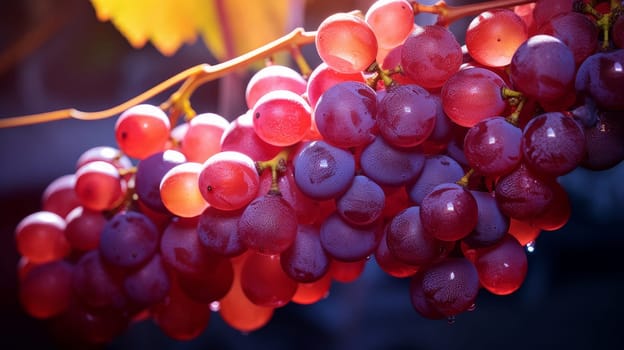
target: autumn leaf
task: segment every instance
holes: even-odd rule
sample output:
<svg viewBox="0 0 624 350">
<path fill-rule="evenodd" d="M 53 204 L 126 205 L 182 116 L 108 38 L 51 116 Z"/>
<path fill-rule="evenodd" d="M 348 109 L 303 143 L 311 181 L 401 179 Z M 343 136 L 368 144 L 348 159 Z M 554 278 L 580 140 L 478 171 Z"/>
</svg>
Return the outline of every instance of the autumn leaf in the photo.
<svg viewBox="0 0 624 350">
<path fill-rule="evenodd" d="M 134 48 L 143 47 L 149 40 L 163 55 L 173 55 L 184 43 L 193 43 L 199 34 L 216 58 L 223 60 L 236 56 L 274 40 L 301 24 L 303 15 L 303 0 L 281 0 L 259 1 L 236 0 L 91 0 L 99 20 L 104 21 L 110 20 Z"/>
</svg>

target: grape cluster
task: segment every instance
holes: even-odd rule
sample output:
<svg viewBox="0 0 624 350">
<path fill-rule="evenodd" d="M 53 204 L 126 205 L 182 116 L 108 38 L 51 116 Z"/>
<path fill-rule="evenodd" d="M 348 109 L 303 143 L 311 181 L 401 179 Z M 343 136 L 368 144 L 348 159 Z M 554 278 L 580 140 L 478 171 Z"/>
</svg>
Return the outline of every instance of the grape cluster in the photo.
<svg viewBox="0 0 624 350">
<path fill-rule="evenodd" d="M 134 321 L 150 318 L 170 337 L 182 340 L 196 338 L 207 326 L 211 313 L 216 311 L 229 326 L 246 333 L 260 328 L 270 320 L 275 310 L 289 303 L 312 304 L 326 297 L 333 281 L 354 281 L 371 258 L 390 276 L 410 279 L 408 295 L 416 312 L 429 319 L 447 319 L 473 308 L 480 290 L 504 296 L 520 288 L 528 271 L 525 249 L 543 231 L 559 230 L 571 216 L 568 196 L 556 179 L 580 166 L 596 170 L 611 168 L 624 159 L 624 57 L 621 5 L 602 1 L 595 8 L 584 2 L 568 0 L 545 1 L 481 13 L 468 25 L 464 47 L 445 26 L 414 24 L 414 5 L 406 0 L 378 0 L 361 16 L 345 12 L 327 17 L 318 28 L 315 45 L 322 62 L 306 77 L 286 66 L 270 65 L 258 71 L 249 82 L 245 94 L 248 111 L 231 122 L 219 115 L 205 112 L 179 124 L 161 108 L 143 103 L 121 113 L 114 128 L 118 147 L 102 146 L 85 151 L 76 163 L 76 172 L 54 180 L 43 193 L 42 210 L 25 217 L 15 229 L 19 254 L 20 299 L 26 311 L 35 318 L 50 319 L 87 342 L 108 342 Z"/>
</svg>

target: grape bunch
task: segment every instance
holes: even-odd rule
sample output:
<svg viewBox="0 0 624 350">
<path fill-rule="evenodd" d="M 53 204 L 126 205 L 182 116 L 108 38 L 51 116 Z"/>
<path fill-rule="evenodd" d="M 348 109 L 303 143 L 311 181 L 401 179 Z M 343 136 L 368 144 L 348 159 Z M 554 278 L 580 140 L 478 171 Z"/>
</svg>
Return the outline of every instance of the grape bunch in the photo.
<svg viewBox="0 0 624 350">
<path fill-rule="evenodd" d="M 327 17 L 318 28 L 314 45 L 322 62 L 307 77 L 289 67 L 273 63 L 254 73 L 245 90 L 247 112 L 230 121 L 219 114 L 206 112 L 180 122 L 158 106 L 139 103 L 119 115 L 114 129 L 117 146 L 98 146 L 84 152 L 76 162 L 76 171 L 52 181 L 42 195 L 42 209 L 21 220 L 14 233 L 19 254 L 20 298 L 25 310 L 35 318 L 53 320 L 56 326 L 89 343 L 107 343 L 134 322 L 150 318 L 170 337 L 184 341 L 196 337 L 205 329 L 214 311 L 232 328 L 248 333 L 268 324 L 276 309 L 291 303 L 312 304 L 326 297 L 333 282 L 353 282 L 372 259 L 390 276 L 410 280 L 406 294 L 418 314 L 431 319 L 451 319 L 473 308 L 480 291 L 507 296 L 521 287 L 528 271 L 526 249 L 544 232 L 563 227 L 571 216 L 569 198 L 557 179 L 579 167 L 597 170 L 609 169 L 624 160 L 624 36 L 622 3 L 553 0 L 485 11 L 474 18 L 466 30 L 465 46 L 460 44 L 449 29 L 441 25 L 418 26 L 413 22 L 418 4 L 405 0 L 378 0 L 364 14 L 340 13 Z"/>
</svg>

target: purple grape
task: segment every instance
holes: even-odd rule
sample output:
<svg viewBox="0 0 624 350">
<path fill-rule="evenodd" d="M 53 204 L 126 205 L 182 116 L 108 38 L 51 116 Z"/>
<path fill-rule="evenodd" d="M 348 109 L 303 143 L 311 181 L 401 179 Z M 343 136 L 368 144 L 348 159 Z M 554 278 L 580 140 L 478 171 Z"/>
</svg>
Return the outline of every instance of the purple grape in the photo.
<svg viewBox="0 0 624 350">
<path fill-rule="evenodd" d="M 538 34 L 544 34 L 553 36 L 559 39 L 570 48 L 573 54 L 575 61 L 577 67 L 588 57 L 595 52 L 598 47 L 598 28 L 592 20 L 587 16 L 583 14 L 575 12 L 570 12 L 552 18 L 538 29 Z"/>
<path fill-rule="evenodd" d="M 507 234 L 510 223 L 510 219 L 502 213 L 497 203 L 493 193 L 477 191 L 471 191 L 472 196 L 476 200 L 478 213 L 478 219 L 474 230 L 462 240 L 471 246 L 478 247 L 489 246 L 494 244 Z"/>
<path fill-rule="evenodd" d="M 419 267 L 405 263 L 397 259 L 390 251 L 387 244 L 387 235 L 388 225 L 385 226 L 384 234 L 381 239 L 375 252 L 375 260 L 380 268 L 389 275 L 398 278 L 402 278 L 414 275 L 418 271 Z"/>
<path fill-rule="evenodd" d="M 209 252 L 200 243 L 197 231 L 197 221 L 194 219 L 177 219 L 171 221 L 164 231 L 160 243 L 160 252 L 164 261 L 177 272 L 189 274 L 199 273 L 205 269 L 205 266 L 211 257 Z"/>
<path fill-rule="evenodd" d="M 368 225 L 376 221 L 381 217 L 385 204 L 385 194 L 382 188 L 376 183 L 366 176 L 362 175 L 356 175 L 351 185 L 345 193 L 336 200 L 336 210 L 344 220 L 354 225 Z"/>
<path fill-rule="evenodd" d="M 413 147 L 423 143 L 432 132 L 434 128 L 437 115 L 437 106 L 433 97 L 423 88 L 417 85 L 410 84 L 391 87 L 378 105 L 377 123 L 380 133 L 389 144 L 398 147 Z"/>
<path fill-rule="evenodd" d="M 478 218 L 477 204 L 471 193 L 463 187 L 454 183 L 444 183 L 435 187 L 430 193 L 426 195 L 421 204 L 420 216 L 423 228 L 430 235 L 440 240 L 447 241 L 455 241 L 461 239 L 470 233 L 476 226 Z"/>
<path fill-rule="evenodd" d="M 314 199 L 322 200 L 334 198 L 344 192 L 348 187 L 352 181 L 355 174 L 355 161 L 351 153 L 322 141 L 312 141 L 303 145 L 302 149 L 296 155 L 293 162 L 295 181 L 300 190 L 308 196 Z"/>
<path fill-rule="evenodd" d="M 504 175 L 510 172 L 518 166 L 522 158 L 521 146 L 522 134 L 521 130 L 507 121 L 502 117 L 492 117 L 479 122 L 469 129 L 465 136 L 463 147 L 465 155 L 470 166 L 480 173 L 490 176 L 499 176 Z"/>
<path fill-rule="evenodd" d="M 428 319 L 436 320 L 445 318 L 445 315 L 439 311 L 430 303 L 428 298 L 425 294 L 423 288 L 423 279 L 424 275 L 423 270 L 421 270 L 413 276 L 410 281 L 409 290 L 410 296 L 410 300 L 413 307 L 420 315 Z"/>
<path fill-rule="evenodd" d="M 516 170 L 499 180 L 496 185 L 495 196 L 500 209 L 504 215 L 521 220 L 529 219 L 536 216 L 545 210 L 553 198 L 553 191 L 549 184 L 549 180 L 544 179 L 531 172 L 523 163 Z"/>
<path fill-rule="evenodd" d="M 561 40 L 549 35 L 536 35 L 531 37 L 518 48 L 512 59 L 510 66 L 510 75 L 514 88 L 539 101 L 554 101 L 564 96 L 572 88 L 575 74 L 575 66 L 574 57 L 571 51 Z"/>
<path fill-rule="evenodd" d="M 387 226 L 386 233 L 386 243 L 391 254 L 398 260 L 406 264 L 418 266 L 429 264 L 441 254 L 442 249 L 445 249 L 442 243 L 429 234 L 425 232 L 420 216 L 420 207 L 416 206 L 412 206 L 407 208 L 394 217 Z"/>
<path fill-rule="evenodd" d="M 408 193 L 411 200 L 415 203 L 420 204 L 426 195 L 436 186 L 443 183 L 451 182 L 455 182 L 463 178 L 464 172 L 460 165 L 453 159 L 444 155 L 434 155 L 426 157 L 422 172 L 416 181 L 408 187 Z"/>
<path fill-rule="evenodd" d="M 184 163 L 186 159 L 182 153 L 174 150 L 169 150 L 155 153 L 143 159 L 138 163 L 135 178 L 135 190 L 141 201 L 151 209 L 163 213 L 169 213 L 162 201 L 160 194 L 160 183 L 165 174 L 172 168 L 177 165 Z"/>
<path fill-rule="evenodd" d="M 290 277 L 298 282 L 307 283 L 316 281 L 323 277 L 329 269 L 331 260 L 321 245 L 319 229 L 313 226 L 305 225 L 299 225 L 296 238 L 292 245 L 280 255 L 280 263 L 285 273 Z"/>
<path fill-rule="evenodd" d="M 374 252 L 383 234 L 383 227 L 379 222 L 365 227 L 355 227 L 350 225 L 341 218 L 337 213 L 332 213 L 322 224 L 320 230 L 320 238 L 322 246 L 332 258 L 343 261 L 351 262 L 366 258 Z"/>
<path fill-rule="evenodd" d="M 160 301 L 165 298 L 169 291 L 171 282 L 161 258 L 160 254 L 155 254 L 153 258 L 146 264 L 137 270 L 126 276 L 123 283 L 124 290 L 130 299 L 144 306 L 150 306 Z"/>
<path fill-rule="evenodd" d="M 584 158 L 581 162 L 581 166 L 594 170 L 604 170 L 613 167 L 621 162 L 624 158 L 624 111 L 613 111 L 599 110 L 594 107 L 589 107 L 585 105 L 578 108 L 573 111 L 574 116 L 580 119 L 591 120 L 587 122 L 584 129 L 586 153 Z"/>
<path fill-rule="evenodd" d="M 98 250 L 93 250 L 84 254 L 77 263 L 75 267 L 72 280 L 73 288 L 80 301 L 86 305 L 93 308 L 108 308 L 123 309 L 128 303 L 128 299 L 123 291 L 122 283 L 123 277 L 123 271 L 112 266 L 107 265 L 102 259 Z"/>
<path fill-rule="evenodd" d="M 422 293 L 429 306 L 444 316 L 449 317 L 459 314 L 471 308 L 475 301 L 480 287 L 478 274 L 476 268 L 471 262 L 464 258 L 447 258 L 429 267 L 422 272 Z M 416 288 L 415 292 L 419 292 Z"/>
<path fill-rule="evenodd" d="M 378 137 L 364 149 L 360 157 L 360 165 L 364 174 L 380 185 L 397 186 L 403 185 L 416 179 L 423 168 L 425 158 L 422 152 L 418 148 L 404 149 L 394 147 L 390 145 L 381 137 Z"/>
<path fill-rule="evenodd" d="M 374 89 L 361 82 L 347 81 L 336 84 L 323 93 L 314 110 L 314 118 L 319 132 L 325 141 L 340 148 L 361 147 L 371 142 L 374 138 L 375 118 L 377 114 L 377 103 Z"/>
<path fill-rule="evenodd" d="M 213 207 L 208 207 L 199 217 L 199 221 L 197 227 L 197 231 L 200 242 L 208 251 L 217 254 L 230 257 L 241 255 L 247 249 L 240 237 L 238 230 L 238 223 L 243 210 L 226 211 L 217 209 Z"/>
<path fill-rule="evenodd" d="M 159 241 L 159 233 L 157 228 L 153 222 L 146 216 L 138 212 L 128 211 L 116 214 L 106 225 L 101 233 L 99 250 L 104 260 L 116 266 L 127 268 L 134 268 L 142 265 L 151 259 L 156 252 Z"/>
<path fill-rule="evenodd" d="M 584 93 L 592 98 L 599 107 L 610 110 L 620 110 L 624 109 L 624 48 L 609 52 L 599 52 L 587 58 L 579 68 L 576 77 L 575 87 L 579 91 Z"/>
<path fill-rule="evenodd" d="M 530 120 L 523 130 L 522 147 L 525 163 L 533 170 L 539 173 L 554 177 L 563 175 L 575 169 L 583 158 L 585 151 L 585 139 L 582 127 L 572 118 L 558 112 L 551 112 L 537 116 Z"/>
<path fill-rule="evenodd" d="M 205 304 L 222 299 L 230 291 L 234 278 L 234 270 L 233 265 L 230 259 L 224 257 L 212 255 L 206 261 L 201 271 L 197 273 L 187 274 L 178 272 L 176 275 L 181 290 L 191 299 L 197 302 Z"/>
</svg>

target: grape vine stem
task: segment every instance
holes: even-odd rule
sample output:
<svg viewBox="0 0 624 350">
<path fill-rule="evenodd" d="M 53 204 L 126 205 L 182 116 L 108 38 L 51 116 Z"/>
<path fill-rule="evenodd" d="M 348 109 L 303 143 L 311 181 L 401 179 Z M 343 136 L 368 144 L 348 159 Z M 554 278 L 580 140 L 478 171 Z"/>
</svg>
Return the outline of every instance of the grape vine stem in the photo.
<svg viewBox="0 0 624 350">
<path fill-rule="evenodd" d="M 121 113 L 127 109 L 143 102 L 184 81 L 186 82 L 162 105 L 166 107 L 181 108 L 186 112 L 185 101 L 195 89 L 204 83 L 218 79 L 229 73 L 249 65 L 254 62 L 271 56 L 278 52 L 290 49 L 294 46 L 301 46 L 313 43 L 316 37 L 316 31 L 306 31 L 301 28 L 296 28 L 288 34 L 259 48 L 227 61 L 215 65 L 205 64 L 197 65 L 181 72 L 138 95 L 118 105 L 108 109 L 92 112 L 86 112 L 72 108 L 36 114 L 0 119 L 0 128 L 5 128 L 23 126 L 66 119 L 95 120 L 108 118 Z"/>
</svg>

